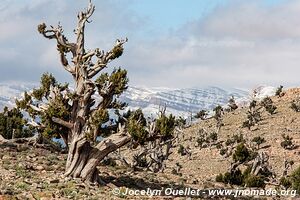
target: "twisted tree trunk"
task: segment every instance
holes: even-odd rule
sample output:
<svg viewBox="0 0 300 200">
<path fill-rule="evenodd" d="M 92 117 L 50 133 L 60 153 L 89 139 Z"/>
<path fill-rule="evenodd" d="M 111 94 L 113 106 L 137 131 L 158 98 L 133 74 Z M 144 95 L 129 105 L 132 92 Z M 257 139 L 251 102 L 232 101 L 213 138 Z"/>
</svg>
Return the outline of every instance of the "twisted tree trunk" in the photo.
<svg viewBox="0 0 300 200">
<path fill-rule="evenodd" d="M 90 143 L 85 141 L 84 139 L 76 142 L 74 141 L 72 145 L 74 152 L 69 152 L 68 158 L 66 166 L 66 170 L 65 175 L 67 176 L 71 176 L 75 178 L 80 178 L 85 181 L 92 182 L 100 182 L 98 169 L 96 168 L 103 159 L 110 153 L 125 145 L 131 140 L 130 136 L 123 133 L 117 133 L 119 134 L 114 134 L 107 138 L 103 140 L 95 147 L 90 146 Z"/>
<path fill-rule="evenodd" d="M 87 140 L 87 135 L 96 131 L 92 130 L 91 117 L 98 111 L 103 111 L 118 107 L 113 104 L 114 95 L 121 93 L 120 90 L 125 90 L 127 82 L 126 73 L 124 78 L 120 76 L 124 80 L 113 80 L 116 82 L 121 82 L 123 85 L 116 86 L 117 83 L 111 84 L 109 77 L 101 84 L 97 83 L 93 79 L 100 71 L 107 67 L 109 62 L 122 55 L 123 49 L 122 45 L 128 40 L 117 40 L 115 46 L 108 52 L 101 51 L 98 49 L 86 51 L 85 46 L 85 24 L 92 15 L 95 9 L 94 5 L 90 1 L 88 7 L 85 11 L 79 12 L 77 27 L 75 31 L 77 37 L 75 43 L 70 43 L 63 34 L 63 29 L 59 24 L 57 28 L 51 27 L 49 30 L 44 23 L 38 26 L 38 31 L 46 38 L 56 40 L 61 62 L 65 70 L 72 74 L 75 84 L 75 92 L 66 91 L 73 96 L 69 99 L 68 95 L 62 94 L 62 90 L 51 91 L 55 96 L 46 103 L 50 104 L 57 99 L 66 99 L 69 114 L 66 120 L 60 118 L 52 117 L 52 122 L 69 129 L 68 134 L 62 136 L 68 147 L 68 154 L 65 175 L 77 178 L 81 178 L 85 181 L 99 182 L 99 177 L 97 167 L 103 158 L 110 153 L 129 142 L 131 138 L 124 130 L 119 128 L 119 132 L 105 139 L 95 146 L 92 146 L 92 142 Z M 98 92 L 102 99 L 98 106 L 94 106 L 96 101 L 92 96 L 96 91 L 98 87 Z M 71 53 L 71 62 L 69 62 L 66 54 Z M 41 111 L 41 109 L 35 106 L 31 106 L 37 111 Z M 118 86 L 118 89 L 113 88 Z M 101 125 L 97 124 L 96 127 Z M 42 110 L 44 112 L 48 110 Z"/>
</svg>

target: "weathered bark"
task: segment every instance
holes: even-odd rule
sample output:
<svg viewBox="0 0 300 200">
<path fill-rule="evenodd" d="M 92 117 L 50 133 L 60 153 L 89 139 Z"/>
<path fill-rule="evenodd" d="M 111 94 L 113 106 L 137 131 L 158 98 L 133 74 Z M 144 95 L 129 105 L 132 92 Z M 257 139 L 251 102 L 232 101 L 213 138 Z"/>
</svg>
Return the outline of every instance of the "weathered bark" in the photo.
<svg viewBox="0 0 300 200">
<path fill-rule="evenodd" d="M 123 133 L 117 133 L 119 134 L 114 134 L 107 138 L 103 140 L 95 147 L 90 146 L 90 143 L 84 140 L 78 141 L 77 140 L 76 147 L 72 150 L 76 151 L 74 153 L 70 153 L 68 157 L 69 163 L 67 163 L 65 176 L 71 176 L 75 178 L 80 178 L 84 181 L 91 182 L 98 182 L 100 181 L 97 168 L 96 168 L 103 159 L 110 153 L 125 145 L 131 140 L 131 136 Z"/>
</svg>

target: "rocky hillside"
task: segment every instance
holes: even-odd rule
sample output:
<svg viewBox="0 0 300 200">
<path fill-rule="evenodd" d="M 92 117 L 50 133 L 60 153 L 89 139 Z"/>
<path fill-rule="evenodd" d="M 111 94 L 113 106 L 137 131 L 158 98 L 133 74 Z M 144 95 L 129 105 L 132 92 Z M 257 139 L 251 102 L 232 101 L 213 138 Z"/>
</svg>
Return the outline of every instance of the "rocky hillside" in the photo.
<svg viewBox="0 0 300 200">
<path fill-rule="evenodd" d="M 82 184 L 79 180 L 62 179 L 63 169 L 66 157 L 65 154 L 54 153 L 48 150 L 36 149 L 31 147 L 17 146 L 10 146 L 0 145 L 0 195 L 0 199 L 9 199 L 14 196 L 20 199 L 116 199 L 149 199 L 149 198 L 138 196 L 115 195 L 111 192 L 116 187 L 123 191 L 127 188 L 140 190 L 149 188 L 153 189 L 157 189 L 169 187 L 178 188 L 185 188 L 189 187 L 198 189 L 213 188 L 231 188 L 231 186 L 215 182 L 216 175 L 226 172 L 230 166 L 230 157 L 226 158 L 220 154 L 220 150 L 214 146 L 205 148 L 199 148 L 197 144 L 197 140 L 199 136 L 199 130 L 204 129 L 208 131 L 215 129 L 216 124 L 216 120 L 212 118 L 200 122 L 184 130 L 172 151 L 170 158 L 166 164 L 166 170 L 162 173 L 153 173 L 142 171 L 134 171 L 117 162 L 117 165 L 103 165 L 99 166 L 103 180 L 109 184 L 99 188 Z M 232 112 L 225 113 L 223 117 L 223 123 L 217 139 L 224 142 L 234 134 L 242 134 L 247 141 L 251 141 L 254 137 L 259 136 L 265 138 L 266 142 L 260 146 L 259 152 L 266 152 L 269 156 L 269 166 L 276 177 L 280 177 L 283 171 L 284 159 L 295 161 L 292 167 L 288 172 L 289 174 L 295 169 L 300 166 L 300 152 L 299 148 L 300 142 L 300 113 L 296 112 L 290 108 L 292 101 L 300 97 L 300 88 L 286 90 L 284 97 L 272 97 L 274 104 L 277 108 L 276 113 L 272 115 L 265 111 L 262 111 L 262 120 L 255 126 L 250 129 L 241 127 L 246 118 L 247 108 L 240 108 Z M 280 145 L 283 140 L 282 134 L 285 134 L 293 138 L 294 149 L 290 150 L 285 149 Z M 183 156 L 178 152 L 180 145 L 190 150 L 191 156 Z M 131 155 L 132 152 L 122 148 L 123 155 Z M 177 166 L 181 167 L 179 173 L 173 173 Z M 266 188 L 274 188 L 274 185 L 267 185 Z M 164 199 L 161 197 L 155 197 L 151 199 Z M 178 197 L 174 199 L 187 199 Z M 280 199 L 288 199 L 286 196 Z"/>
</svg>

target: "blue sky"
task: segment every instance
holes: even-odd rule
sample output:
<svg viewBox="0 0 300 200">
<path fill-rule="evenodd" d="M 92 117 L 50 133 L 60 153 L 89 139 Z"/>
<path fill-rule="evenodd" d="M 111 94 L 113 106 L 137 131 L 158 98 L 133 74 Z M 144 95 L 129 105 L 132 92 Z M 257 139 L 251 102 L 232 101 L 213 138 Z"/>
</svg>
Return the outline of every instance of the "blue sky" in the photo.
<svg viewBox="0 0 300 200">
<path fill-rule="evenodd" d="M 155 86 L 179 88 L 188 87 L 199 87 L 207 85 L 238 87 L 254 87 L 258 85 L 279 85 L 294 86 L 300 84 L 298 75 L 300 71 L 300 0 L 254 0 L 250 1 L 236 0 L 103 0 L 97 0 L 95 13 L 92 18 L 92 23 L 87 26 L 87 49 L 100 48 L 106 50 L 111 48 L 116 38 L 129 37 L 129 42 L 125 46 L 125 51 L 122 57 L 111 64 L 111 68 L 121 66 L 128 70 L 131 85 Z M 71 76 L 66 73 L 60 65 L 54 42 L 45 39 L 38 34 L 36 30 L 37 24 L 44 22 L 49 25 L 56 25 L 60 20 L 70 41 L 74 39 L 73 29 L 76 25 L 76 13 L 87 6 L 87 1 L 77 0 L 2 0 L 0 7 L 0 82 L 14 81 L 21 82 L 38 82 L 41 74 L 46 71 L 53 73 L 61 81 L 72 81 Z"/>
<path fill-rule="evenodd" d="M 140 0 L 142 1 L 137 1 L 129 7 L 142 16 L 146 16 L 152 24 L 154 28 L 164 29 L 162 31 L 167 31 L 170 29 L 176 29 L 180 26 L 184 25 L 186 22 L 201 18 L 209 13 L 217 6 L 221 5 L 226 4 L 227 0 L 213 0 L 215 1 L 207 0 L 191 0 L 187 1 L 181 0 L 158 0 L 154 1 L 144 0 Z"/>
</svg>

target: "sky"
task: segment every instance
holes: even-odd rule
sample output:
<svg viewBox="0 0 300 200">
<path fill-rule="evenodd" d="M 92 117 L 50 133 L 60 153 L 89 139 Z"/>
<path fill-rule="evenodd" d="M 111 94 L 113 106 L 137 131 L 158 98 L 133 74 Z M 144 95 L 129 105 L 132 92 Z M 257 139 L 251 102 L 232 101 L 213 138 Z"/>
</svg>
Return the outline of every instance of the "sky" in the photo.
<svg viewBox="0 0 300 200">
<path fill-rule="evenodd" d="M 125 44 L 123 56 L 109 64 L 110 69 L 120 66 L 128 71 L 130 85 L 137 86 L 178 88 L 201 87 L 210 85 L 222 87 L 252 88 L 259 85 L 269 85 L 300 86 L 300 0 L 185 0 L 94 0 L 96 10 L 92 18 L 92 22 L 86 26 L 86 49 L 93 49 L 98 47 L 106 51 L 111 49 L 116 39 L 128 37 L 129 41 Z M 61 66 L 56 48 L 55 41 L 44 39 L 37 31 L 37 25 L 42 22 L 55 26 L 60 22 L 69 41 L 74 41 L 75 37 L 73 31 L 76 27 L 77 13 L 88 5 L 86 0 L 1 0 L 0 9 L 0 82 L 38 82 L 42 73 L 47 72 L 53 73 L 60 82 L 72 82 L 72 78 Z"/>
</svg>

